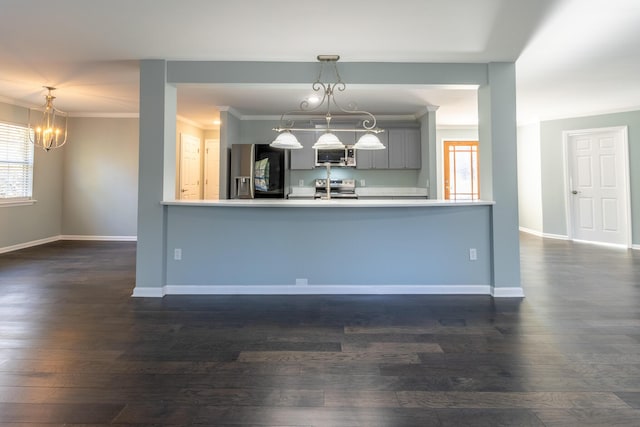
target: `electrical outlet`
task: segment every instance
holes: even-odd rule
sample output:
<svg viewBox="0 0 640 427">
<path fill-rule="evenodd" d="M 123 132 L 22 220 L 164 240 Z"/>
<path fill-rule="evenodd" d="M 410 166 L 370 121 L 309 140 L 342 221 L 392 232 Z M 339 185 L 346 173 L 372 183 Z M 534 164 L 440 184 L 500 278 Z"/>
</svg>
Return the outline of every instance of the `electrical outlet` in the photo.
<svg viewBox="0 0 640 427">
<path fill-rule="evenodd" d="M 299 179 L 298 185 L 301 187 L 304 186 L 304 179 Z"/>
<path fill-rule="evenodd" d="M 308 285 L 308 279 L 306 278 L 296 278 L 296 285 Z"/>
<path fill-rule="evenodd" d="M 469 251 L 469 260 L 473 261 L 477 260 L 477 252 L 476 248 L 470 248 Z"/>
<path fill-rule="evenodd" d="M 360 185 L 361 187 L 365 187 L 366 183 L 365 179 L 361 179 L 360 181 Z"/>
<path fill-rule="evenodd" d="M 181 260 L 182 258 L 182 252 L 181 248 L 175 248 L 174 251 L 174 260 Z"/>
</svg>

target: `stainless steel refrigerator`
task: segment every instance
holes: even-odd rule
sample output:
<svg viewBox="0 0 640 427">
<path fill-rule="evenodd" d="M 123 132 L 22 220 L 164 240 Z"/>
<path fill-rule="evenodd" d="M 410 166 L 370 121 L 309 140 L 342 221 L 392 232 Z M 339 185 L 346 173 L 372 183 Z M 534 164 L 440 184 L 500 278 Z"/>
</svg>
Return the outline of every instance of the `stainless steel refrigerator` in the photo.
<svg viewBox="0 0 640 427">
<path fill-rule="evenodd" d="M 270 147 L 268 144 L 233 144 L 231 149 L 230 170 L 230 198 L 285 198 L 286 154 L 285 150 Z"/>
</svg>

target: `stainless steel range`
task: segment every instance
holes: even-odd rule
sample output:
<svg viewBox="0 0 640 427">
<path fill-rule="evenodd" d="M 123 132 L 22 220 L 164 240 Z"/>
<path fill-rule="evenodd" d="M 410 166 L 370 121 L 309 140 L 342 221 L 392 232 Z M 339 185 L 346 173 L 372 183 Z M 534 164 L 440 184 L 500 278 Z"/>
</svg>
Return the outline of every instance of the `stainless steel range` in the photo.
<svg viewBox="0 0 640 427">
<path fill-rule="evenodd" d="M 358 199 L 355 190 L 356 184 L 354 179 L 331 179 L 329 183 L 330 198 L 343 199 Z M 315 190 L 316 188 L 315 198 L 327 198 L 327 179 L 315 179 Z"/>
</svg>

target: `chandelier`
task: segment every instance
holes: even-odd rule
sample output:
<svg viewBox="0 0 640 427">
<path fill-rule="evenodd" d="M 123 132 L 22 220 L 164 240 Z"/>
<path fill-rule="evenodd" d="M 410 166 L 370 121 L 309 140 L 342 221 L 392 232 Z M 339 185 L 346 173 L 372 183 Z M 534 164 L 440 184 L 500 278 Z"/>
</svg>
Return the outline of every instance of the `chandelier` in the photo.
<svg viewBox="0 0 640 427">
<path fill-rule="evenodd" d="M 295 127 L 295 116 L 314 116 L 323 117 L 326 122 L 326 128 L 313 146 L 316 150 L 341 149 L 346 148 L 335 133 L 344 132 L 352 132 L 363 133 L 354 146 L 355 149 L 368 150 L 378 150 L 386 148 L 376 134 L 385 131 L 376 126 L 376 118 L 372 113 L 356 109 L 357 105 L 351 103 L 343 108 L 336 100 L 335 96 L 336 90 L 342 93 L 346 88 L 346 84 L 342 81 L 337 68 L 338 55 L 318 55 L 317 59 L 320 63 L 320 69 L 316 81 L 312 84 L 312 88 L 318 95 L 319 102 L 313 107 L 307 98 L 300 103 L 298 110 L 282 113 L 279 126 L 272 130 L 280 133 L 270 145 L 277 148 L 290 149 L 299 149 L 303 147 L 292 132 L 316 132 L 317 128 L 309 128 Z M 333 117 L 352 117 L 361 119 L 361 127 L 345 128 L 331 128 L 331 121 Z M 323 82 L 323 74 L 325 66 L 332 67 L 335 75 L 335 82 Z M 332 111 L 338 112 L 332 116 Z M 324 110 L 325 114 L 319 114 Z"/>
<path fill-rule="evenodd" d="M 57 109 L 53 104 L 54 97 L 51 92 L 57 88 L 46 86 L 43 87 L 49 91 L 45 98 L 45 104 L 38 109 L 29 109 L 29 136 L 30 140 L 33 144 L 42 148 L 46 151 L 63 146 L 66 142 L 67 136 L 67 114 Z M 34 121 L 33 116 L 37 116 Z"/>
</svg>

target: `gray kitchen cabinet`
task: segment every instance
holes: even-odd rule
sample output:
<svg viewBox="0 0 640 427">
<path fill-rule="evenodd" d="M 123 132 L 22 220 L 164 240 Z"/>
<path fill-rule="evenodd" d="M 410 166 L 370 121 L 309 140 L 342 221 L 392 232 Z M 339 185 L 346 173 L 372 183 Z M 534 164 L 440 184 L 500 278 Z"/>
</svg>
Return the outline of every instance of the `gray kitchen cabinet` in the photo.
<svg viewBox="0 0 640 427">
<path fill-rule="evenodd" d="M 421 169 L 421 141 L 419 128 L 393 128 L 388 130 L 389 136 L 388 152 L 389 160 L 389 169 Z"/>
<path fill-rule="evenodd" d="M 312 147 L 316 140 L 316 132 L 293 132 L 299 142 L 303 145 L 303 149 L 290 150 L 290 169 L 295 170 L 309 170 L 315 168 L 315 151 Z"/>
<path fill-rule="evenodd" d="M 388 148 L 383 150 L 356 150 L 356 169 L 389 169 L 388 132 L 388 131 L 377 134 L 380 141 Z M 361 133 L 357 135 L 360 137 Z"/>
<path fill-rule="evenodd" d="M 351 145 L 355 144 L 356 140 L 356 132 L 347 131 L 345 132 L 335 132 L 335 134 L 344 145 Z M 322 134 L 318 132 L 317 137 L 318 137 Z"/>
</svg>

